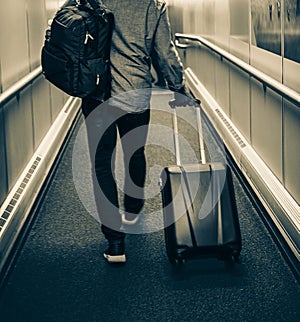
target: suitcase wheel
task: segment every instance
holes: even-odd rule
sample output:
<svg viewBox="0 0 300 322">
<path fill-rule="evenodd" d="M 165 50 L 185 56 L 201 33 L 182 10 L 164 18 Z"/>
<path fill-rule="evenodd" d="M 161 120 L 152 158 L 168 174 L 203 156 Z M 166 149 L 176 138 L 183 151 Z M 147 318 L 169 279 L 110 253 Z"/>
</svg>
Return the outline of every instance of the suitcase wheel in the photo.
<svg viewBox="0 0 300 322">
<path fill-rule="evenodd" d="M 225 257 L 224 261 L 228 264 L 230 265 L 234 265 L 236 263 L 240 263 L 239 256 L 240 255 L 238 251 L 233 251 L 232 254 L 229 255 Z"/>
<path fill-rule="evenodd" d="M 240 263 L 240 258 L 239 260 L 240 252 L 236 250 L 234 250 L 232 254 L 232 258 L 235 263 Z"/>
<path fill-rule="evenodd" d="M 186 261 L 185 259 L 176 259 L 175 261 L 175 265 L 178 267 L 180 267 L 184 265 L 185 265 Z"/>
<path fill-rule="evenodd" d="M 186 262 L 187 261 L 183 258 L 169 258 L 170 263 L 175 267 L 179 267 L 183 266 Z"/>
</svg>

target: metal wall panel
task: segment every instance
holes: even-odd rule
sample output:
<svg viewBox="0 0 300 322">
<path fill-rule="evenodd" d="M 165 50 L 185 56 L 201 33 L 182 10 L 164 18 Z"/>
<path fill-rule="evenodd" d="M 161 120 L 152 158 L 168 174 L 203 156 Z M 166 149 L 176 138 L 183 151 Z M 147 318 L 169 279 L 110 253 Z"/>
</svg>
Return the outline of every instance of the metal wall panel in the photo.
<svg viewBox="0 0 300 322">
<path fill-rule="evenodd" d="M 230 20 L 229 9 L 229 0 L 223 0 L 221 1 L 217 1 L 215 5 L 215 34 L 214 38 L 216 45 L 222 48 L 227 51 L 229 51 Z M 219 105 L 222 106 L 227 115 L 230 113 L 229 108 L 229 94 L 230 90 L 229 83 L 229 64 L 224 60 L 216 59 L 215 64 L 215 98 Z"/>
<path fill-rule="evenodd" d="M 204 11 L 205 9 L 203 0 L 198 0 L 200 1 L 195 1 L 191 4 L 190 9 L 190 10 L 193 14 L 193 15 L 195 22 L 195 30 L 197 30 L 197 33 L 202 35 L 204 36 L 206 35 L 205 28 L 205 18 Z M 186 19 L 187 23 L 189 20 L 189 19 L 187 16 Z M 184 29 L 185 31 L 186 26 L 186 22 L 184 25 Z M 187 33 L 186 32 L 186 31 L 183 32 Z"/>
<path fill-rule="evenodd" d="M 183 29 L 181 32 L 188 33 L 195 33 L 197 27 L 198 33 L 200 29 L 201 31 L 201 27 L 198 22 L 202 20 L 201 10 L 202 6 L 202 0 L 195 4 L 195 1 L 189 0 L 183 4 L 182 2 L 176 2 L 177 8 L 181 8 L 182 13 L 183 21 L 182 25 Z M 200 54 L 197 46 L 189 48 L 186 53 L 186 61 L 189 64 L 184 66 L 186 67 L 188 66 L 195 70 L 195 73 L 199 74 L 199 70 L 197 70 L 201 68 L 201 63 L 200 66 L 198 60 L 201 60 Z M 197 20 L 196 17 L 196 12 L 197 14 Z M 171 21 L 174 18 L 172 17 Z"/>
<path fill-rule="evenodd" d="M 230 25 L 229 4 L 229 0 L 224 0 L 220 1 L 217 1 L 216 5 L 215 6 L 215 22 L 214 20 L 215 28 L 215 37 L 214 37 L 216 45 L 228 51 L 229 49 L 229 45 Z"/>
<path fill-rule="evenodd" d="M 204 6 L 203 9 L 202 19 L 204 24 L 204 35 L 209 39 L 212 41 L 214 41 L 215 31 L 215 20 L 216 22 L 215 15 L 215 1 L 203 1 Z M 195 10 L 195 12 L 196 17 L 198 13 Z"/>
<path fill-rule="evenodd" d="M 230 0 L 229 3 L 230 31 L 229 48 L 231 53 L 241 59 L 248 63 L 249 61 L 249 14 L 250 16 L 249 9 L 249 0 Z"/>
<path fill-rule="evenodd" d="M 33 136 L 31 94 L 31 88 L 29 87 L 20 93 L 17 99 L 13 99 L 3 107 L 4 111 L 6 144 L 7 153 L 8 186 L 9 190 L 13 187 L 18 177 L 33 154 Z"/>
<path fill-rule="evenodd" d="M 196 11 L 194 7 L 198 5 L 193 3 L 193 0 L 189 0 L 184 4 L 183 11 L 183 29 L 184 29 L 186 33 L 195 33 L 196 25 L 196 24 L 198 21 L 198 17 L 196 17 Z"/>
<path fill-rule="evenodd" d="M 215 98 L 218 103 L 223 109 L 228 116 L 230 115 L 230 94 L 229 96 L 230 90 L 230 64 L 225 60 L 221 61 L 220 59 L 216 59 L 215 66 L 215 83 L 216 81 L 215 90 Z"/>
<path fill-rule="evenodd" d="M 300 198 L 300 176 L 299 178 L 300 170 L 300 145 L 299 141 L 300 137 L 300 109 L 290 103 L 286 102 L 284 104 L 284 121 L 283 125 L 284 129 L 284 181 L 286 188 L 291 194 L 294 198 L 299 204 Z"/>
<path fill-rule="evenodd" d="M 187 60 L 188 62 L 188 66 L 190 66 L 199 79 L 213 96 L 215 95 L 215 67 L 217 56 L 211 53 L 211 51 L 205 47 L 197 47 L 188 50 Z"/>
<path fill-rule="evenodd" d="M 0 1 L 0 40 L 1 74 L 3 91 L 8 88 L 29 72 L 29 60 L 28 37 L 27 30 L 26 7 L 26 0 L 12 0 L 8 1 Z"/>
<path fill-rule="evenodd" d="M 236 126 L 250 143 L 250 83 L 249 76 L 233 65 L 231 65 L 230 72 L 230 117 L 233 122 Z"/>
<path fill-rule="evenodd" d="M 4 92 L 3 91 L 2 83 L 2 79 L 1 66 L 2 66 L 1 61 L 1 51 L 0 53 L 0 93 Z M 1 42 L 1 36 L 0 38 L 0 44 Z"/>
<path fill-rule="evenodd" d="M 296 63 L 296 62 L 285 59 L 284 58 L 283 65 L 283 82 L 285 85 L 298 92 L 300 92 L 300 76 L 299 78 L 300 72 L 300 63 Z"/>
<path fill-rule="evenodd" d="M 183 15 L 182 8 L 179 8 L 172 3 L 169 3 L 168 9 L 169 15 L 171 18 L 172 16 L 172 21 L 170 21 L 173 34 L 174 34 L 177 32 L 182 32 L 183 28 Z"/>
<path fill-rule="evenodd" d="M 251 65 L 261 71 L 270 76 L 276 80 L 280 82 L 282 81 L 282 57 L 271 52 L 262 49 L 257 47 L 251 46 L 251 50 L 250 57 Z"/>
<path fill-rule="evenodd" d="M 4 109 L 0 108 L 0 184 L 0 205 L 1 205 L 5 198 L 8 191 L 7 182 L 7 174 L 6 155 L 5 144 L 4 129 L 3 110 Z"/>
<path fill-rule="evenodd" d="M 47 25 L 47 21 L 45 13 L 45 7 L 42 1 L 31 0 L 27 0 L 27 12 L 29 43 L 30 65 L 32 70 L 40 65 L 41 48 L 43 44 L 44 40 L 44 30 L 46 30 Z"/>
<path fill-rule="evenodd" d="M 215 32 L 215 1 L 203 1 L 203 8 L 202 19 L 204 24 L 203 26 L 204 28 L 202 32 L 206 39 L 210 41 L 214 42 Z M 205 69 L 205 85 L 212 95 L 215 96 L 216 88 L 215 89 L 216 84 L 215 75 L 216 77 L 215 69 L 215 65 L 218 55 L 213 54 L 208 52 L 205 53 L 204 60 L 202 63 L 203 69 Z M 200 34 L 200 30 L 196 29 L 196 34 Z"/>
<path fill-rule="evenodd" d="M 201 56 L 201 52 L 200 52 L 198 47 L 196 45 L 195 48 L 190 47 L 186 52 L 186 53 L 184 61 L 185 64 L 184 67 L 189 67 L 193 69 L 193 70 L 198 76 L 201 81 L 203 80 L 203 76 L 200 72 L 202 66 L 201 63 L 202 59 Z"/>
<path fill-rule="evenodd" d="M 250 140 L 250 81 L 248 75 L 232 65 L 230 65 L 230 85 L 229 116 L 237 127 L 249 142 Z M 229 50 L 233 55 L 246 62 L 249 63 L 249 0 L 230 0 L 229 3 L 230 29 L 229 46 Z"/>
<path fill-rule="evenodd" d="M 63 99 L 63 103 L 65 104 L 68 100 L 70 97 L 70 95 L 69 95 L 65 93 L 64 92 Z"/>
<path fill-rule="evenodd" d="M 46 19 L 52 19 L 57 10 L 62 2 L 63 1 L 55 0 L 44 0 L 45 2 Z"/>
<path fill-rule="evenodd" d="M 51 109 L 51 122 L 54 122 L 55 119 L 61 110 L 63 106 L 67 99 L 67 96 L 60 90 L 45 80 L 48 83 L 50 95 Z M 52 19 L 58 9 L 60 5 L 61 5 L 66 1 L 54 0 L 45 0 L 45 4 L 46 18 L 47 20 Z"/>
<path fill-rule="evenodd" d="M 282 100 L 279 95 L 268 89 L 264 90 L 263 85 L 259 82 L 253 79 L 251 82 L 251 128 L 251 140 L 252 146 L 259 155 L 272 170 L 272 171 L 282 182 Z"/>
<path fill-rule="evenodd" d="M 186 30 L 190 30 L 190 33 L 199 34 L 213 42 L 215 33 L 214 20 L 214 2 L 200 1 L 191 1 L 191 3 L 188 11 L 190 14 L 191 18 L 186 18 L 184 25 L 184 31 L 186 34 Z M 214 74 L 215 57 L 212 58 L 211 51 L 203 47 L 197 47 L 197 51 L 194 58 L 196 62 L 192 62 L 189 58 L 189 66 L 193 66 L 193 69 L 196 74 L 199 75 L 199 78 L 210 92 L 214 95 L 215 93 L 215 72 Z M 191 20 L 193 23 L 193 29 L 191 26 Z"/>
<path fill-rule="evenodd" d="M 50 92 L 48 83 L 43 79 L 43 75 L 33 82 L 32 91 L 34 94 L 32 98 L 33 109 L 34 141 L 34 149 L 36 149 L 47 132 L 51 125 L 51 113 L 50 96 Z"/>
<path fill-rule="evenodd" d="M 284 165 L 283 171 L 284 183 L 287 189 L 299 204 L 300 198 L 300 182 L 299 178 L 300 168 L 300 146 L 299 142 L 300 134 L 300 109 L 290 103 L 286 102 L 284 104 L 284 143 L 283 147 Z M 300 1 L 292 0 L 287 0 L 285 3 L 285 11 L 286 15 L 284 21 L 284 53 L 285 57 L 283 60 L 283 83 L 299 93 L 300 91 L 300 33 Z"/>
<path fill-rule="evenodd" d="M 229 52 L 240 59 L 249 64 L 250 61 L 249 44 L 243 41 L 238 38 L 230 36 L 229 43 Z"/>
<path fill-rule="evenodd" d="M 230 34 L 232 38 L 238 39 L 246 43 L 249 43 L 249 0 L 229 0 L 230 30 Z"/>
<path fill-rule="evenodd" d="M 51 114 L 52 122 L 54 121 L 61 110 L 63 106 L 65 101 L 64 97 L 64 93 L 53 85 L 51 83 L 50 86 L 51 106 Z"/>
</svg>

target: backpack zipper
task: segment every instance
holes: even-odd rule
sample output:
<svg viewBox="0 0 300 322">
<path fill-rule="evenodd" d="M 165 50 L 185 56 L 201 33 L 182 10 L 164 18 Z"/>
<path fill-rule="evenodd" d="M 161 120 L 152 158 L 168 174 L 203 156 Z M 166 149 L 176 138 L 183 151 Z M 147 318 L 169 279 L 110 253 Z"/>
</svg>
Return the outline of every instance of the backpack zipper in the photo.
<svg viewBox="0 0 300 322">
<path fill-rule="evenodd" d="M 86 45 L 87 44 L 89 39 L 94 40 L 94 38 L 87 30 L 86 32 L 84 44 Z"/>
</svg>

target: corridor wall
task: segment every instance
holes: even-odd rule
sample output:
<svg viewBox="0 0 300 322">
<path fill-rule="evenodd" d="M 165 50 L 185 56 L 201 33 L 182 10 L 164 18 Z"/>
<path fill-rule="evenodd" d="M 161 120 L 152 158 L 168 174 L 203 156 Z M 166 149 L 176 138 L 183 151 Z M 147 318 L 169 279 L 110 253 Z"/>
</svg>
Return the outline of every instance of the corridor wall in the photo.
<svg viewBox="0 0 300 322">
<path fill-rule="evenodd" d="M 170 12 L 173 29 L 180 33 L 200 35 L 225 50 L 295 91 L 300 92 L 300 66 L 298 53 L 300 49 L 300 14 L 299 1 L 295 0 L 268 1 L 250 0 L 169 0 Z M 282 97 L 225 60 L 203 46 L 195 45 L 186 51 L 185 67 L 191 67 L 194 72 L 255 150 L 298 203 L 300 203 L 300 180 L 296 174 L 300 172 L 299 138 L 300 134 L 300 108 Z"/>
<path fill-rule="evenodd" d="M 45 135 L 66 101 L 68 97 L 52 86 L 41 75 L 11 99 L 0 106 L 0 178 L 1 182 L 0 189 L 0 206 L 3 201 L 15 183 L 20 174 Z M 47 25 L 47 20 L 51 18 L 59 6 L 59 0 L 36 1 L 32 0 L 11 0 L 6 2 L 2 1 L 0 7 L 0 94 L 6 91 L 28 74 L 40 66 L 40 53 L 44 40 L 44 36 Z"/>
</svg>

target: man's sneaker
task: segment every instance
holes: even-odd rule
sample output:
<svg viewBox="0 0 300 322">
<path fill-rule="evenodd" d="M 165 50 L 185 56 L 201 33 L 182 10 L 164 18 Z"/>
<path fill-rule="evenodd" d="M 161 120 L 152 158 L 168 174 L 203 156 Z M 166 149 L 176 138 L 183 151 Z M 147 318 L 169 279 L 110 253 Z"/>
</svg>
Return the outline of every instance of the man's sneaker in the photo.
<svg viewBox="0 0 300 322">
<path fill-rule="evenodd" d="M 124 214 L 124 212 L 121 216 L 122 218 L 122 223 L 125 225 L 134 225 L 138 222 L 140 217 L 139 214 Z"/>
<path fill-rule="evenodd" d="M 112 243 L 110 243 L 108 248 L 103 254 L 109 263 L 125 263 L 126 261 L 125 250 L 125 246 L 124 242 L 117 242 L 119 243 L 114 242 Z"/>
</svg>

